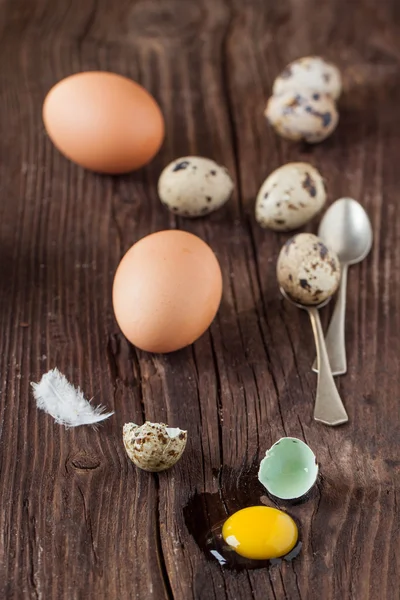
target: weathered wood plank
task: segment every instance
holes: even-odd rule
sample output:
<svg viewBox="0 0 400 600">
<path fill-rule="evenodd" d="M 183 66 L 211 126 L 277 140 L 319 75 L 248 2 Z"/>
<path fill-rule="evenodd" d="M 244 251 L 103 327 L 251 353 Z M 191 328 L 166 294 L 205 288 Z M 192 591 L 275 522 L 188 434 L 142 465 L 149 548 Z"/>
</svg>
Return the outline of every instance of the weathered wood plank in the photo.
<svg viewBox="0 0 400 600">
<path fill-rule="evenodd" d="M 8 599 L 33 598 L 248 599 L 387 599 L 397 598 L 399 583 L 399 543 L 398 368 L 400 320 L 400 207 L 396 201 L 400 147 L 399 90 L 400 26 L 397 2 L 363 0 L 349 10 L 345 0 L 222 1 L 140 0 L 80 2 L 9 0 L 0 6 L 0 193 L 1 282 L 0 286 L 0 596 Z M 260 230 L 253 217 L 255 195 L 266 174 L 290 159 L 312 161 L 327 178 L 330 201 L 345 194 L 361 199 L 371 216 L 375 233 L 374 251 L 362 265 L 350 269 L 347 328 L 349 372 L 338 383 L 350 416 L 350 425 L 332 430 L 312 422 L 312 407 L 316 381 L 310 367 L 315 354 L 306 315 L 282 302 L 275 281 L 275 260 L 286 236 Z M 176 226 L 201 235 L 216 251 L 224 273 L 224 295 L 220 311 L 209 331 L 192 347 L 170 356 L 154 356 L 132 349 L 117 329 L 111 306 L 111 281 L 121 255 L 133 242 L 149 232 Z M 84 172 L 61 157 L 46 138 L 41 121 L 41 103 L 51 84 L 72 72 L 87 69 L 112 69 L 142 82 L 160 101 L 168 124 L 165 146 L 150 166 L 132 175 L 114 178 Z M 323 475 L 310 501 L 290 510 L 302 524 L 303 553 L 292 563 L 268 569 L 233 574 L 206 560 L 188 529 L 185 517 L 207 522 L 247 504 L 259 503 L 262 492 L 255 479 L 256 466 L 266 448 L 284 433 L 304 438 L 317 452 Z M 311 149 L 280 141 L 266 125 L 262 113 L 275 75 L 290 59 L 310 53 L 322 53 L 338 63 L 345 73 L 346 91 L 340 102 L 341 125 L 330 141 Z M 235 177 L 237 188 L 230 205 L 205 219 L 189 222 L 166 213 L 157 200 L 156 181 L 163 166 L 177 156 L 191 153 L 209 156 L 226 165 Z M 100 430 L 65 431 L 35 409 L 28 384 L 52 366 L 58 366 L 71 380 L 117 413 Z M 189 429 L 188 449 L 173 471 L 156 476 L 138 472 L 126 458 L 120 438 L 125 421 L 162 420 Z M 207 503 L 197 501 L 206 491 Z"/>
</svg>

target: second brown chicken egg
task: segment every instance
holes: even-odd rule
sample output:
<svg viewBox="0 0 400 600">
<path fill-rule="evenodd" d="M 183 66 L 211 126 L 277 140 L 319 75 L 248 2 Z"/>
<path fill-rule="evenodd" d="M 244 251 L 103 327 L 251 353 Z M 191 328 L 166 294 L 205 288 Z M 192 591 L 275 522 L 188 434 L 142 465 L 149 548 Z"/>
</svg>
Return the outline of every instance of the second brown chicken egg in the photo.
<svg viewBox="0 0 400 600">
<path fill-rule="evenodd" d="M 209 246 L 195 235 L 183 231 L 167 230 L 146 236 L 132 246 L 121 260 L 115 276 L 113 288 L 113 303 L 115 315 L 121 330 L 131 343 L 143 350 L 158 353 L 169 353 L 191 344 L 205 332 L 214 318 L 220 304 L 222 292 L 222 277 L 218 260 Z"/>
</svg>

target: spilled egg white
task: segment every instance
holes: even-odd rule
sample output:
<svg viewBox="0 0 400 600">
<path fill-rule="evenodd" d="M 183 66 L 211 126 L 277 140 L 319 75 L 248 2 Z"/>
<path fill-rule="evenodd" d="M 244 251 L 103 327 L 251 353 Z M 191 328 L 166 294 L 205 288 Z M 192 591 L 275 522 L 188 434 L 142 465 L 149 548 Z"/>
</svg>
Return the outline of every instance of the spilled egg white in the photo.
<svg viewBox="0 0 400 600">
<path fill-rule="evenodd" d="M 306 90 L 290 90 L 271 96 L 266 107 L 265 114 L 268 121 L 278 134 L 287 139 L 295 141 L 305 141 L 309 143 L 317 143 L 322 141 L 332 134 L 338 123 L 339 118 L 335 103 L 331 96 L 317 92 Z"/>
<path fill-rule="evenodd" d="M 297 162 L 284 165 L 274 171 L 266 179 L 259 190 L 256 201 L 255 214 L 257 222 L 263 227 L 279 231 L 289 231 L 303 226 L 315 216 L 322 208 L 326 200 L 326 192 L 323 178 L 317 169 L 308 163 Z"/>
<path fill-rule="evenodd" d="M 342 81 L 339 69 L 333 64 L 321 57 L 317 56 L 308 56 L 296 60 L 287 65 L 285 68 L 275 80 L 273 87 L 273 94 L 277 95 L 294 90 L 309 90 L 329 95 L 335 100 L 339 99 L 342 89 Z"/>
<path fill-rule="evenodd" d="M 197 217 L 204 216 L 222 207 L 229 199 L 232 193 L 234 184 L 226 168 L 207 158 L 195 156 L 187 156 L 175 160 L 162 171 L 158 183 L 158 193 L 162 203 L 175 214 L 186 217 Z"/>
</svg>

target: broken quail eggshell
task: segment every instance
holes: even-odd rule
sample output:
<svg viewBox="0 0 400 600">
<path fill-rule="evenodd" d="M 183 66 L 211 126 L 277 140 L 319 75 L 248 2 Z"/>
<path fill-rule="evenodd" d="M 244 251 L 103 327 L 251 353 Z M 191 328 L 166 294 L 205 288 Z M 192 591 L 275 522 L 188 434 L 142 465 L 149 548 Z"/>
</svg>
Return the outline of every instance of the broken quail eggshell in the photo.
<svg viewBox="0 0 400 600">
<path fill-rule="evenodd" d="M 296 500 L 306 495 L 314 485 L 317 479 L 318 473 L 318 466 L 316 458 L 313 452 L 309 446 L 301 440 L 293 437 L 284 437 L 277 441 L 267 452 L 260 464 L 258 479 L 271 495 L 284 500 Z"/>
<path fill-rule="evenodd" d="M 276 133 L 287 139 L 295 141 L 305 141 L 309 143 L 317 143 L 322 141 L 332 134 L 338 123 L 338 114 L 334 100 L 329 95 L 305 90 L 289 90 L 280 94 L 271 96 L 266 107 L 265 115 Z"/>
<path fill-rule="evenodd" d="M 171 428 L 163 423 L 154 423 L 147 421 L 141 426 L 131 423 L 125 424 L 123 428 L 123 441 L 128 456 L 135 465 L 144 470 L 152 472 L 159 472 L 170 468 L 180 459 L 185 449 L 187 440 L 187 432 L 178 428 Z"/>
<path fill-rule="evenodd" d="M 335 100 L 339 99 L 342 89 L 342 81 L 339 69 L 333 64 L 318 56 L 310 56 L 297 59 L 286 66 L 279 76 L 274 80 L 273 91 L 274 95 L 293 90 L 309 90 L 330 95 Z"/>
<path fill-rule="evenodd" d="M 283 247 L 279 255 L 277 265 L 277 276 L 279 284 L 293 301 L 306 306 L 318 305 L 326 300 L 336 292 L 340 281 L 340 264 L 336 253 L 328 249 L 317 236 L 307 233 L 301 233 L 289 239 Z"/>
<path fill-rule="evenodd" d="M 326 200 L 326 192 L 323 179 L 319 171 L 310 164 L 298 162 L 299 163 L 289 163 L 277 169 L 267 177 L 260 189 L 257 196 L 255 212 L 256 219 L 261 226 L 278 231 L 289 231 L 300 227 L 312 219 L 322 208 Z"/>
<path fill-rule="evenodd" d="M 161 173 L 158 183 L 158 192 L 161 202 L 175 214 L 186 217 L 197 217 L 204 216 L 222 207 L 228 200 L 232 193 L 234 184 L 226 168 L 207 158 L 192 156 L 186 156 L 178 159 L 169 164 Z"/>
</svg>

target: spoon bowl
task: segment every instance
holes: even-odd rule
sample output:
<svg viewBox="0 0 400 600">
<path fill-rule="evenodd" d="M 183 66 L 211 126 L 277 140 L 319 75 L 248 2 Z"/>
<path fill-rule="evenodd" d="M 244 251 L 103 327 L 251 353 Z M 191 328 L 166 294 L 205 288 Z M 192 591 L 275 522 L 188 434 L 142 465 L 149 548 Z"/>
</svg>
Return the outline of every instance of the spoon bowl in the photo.
<svg viewBox="0 0 400 600">
<path fill-rule="evenodd" d="M 366 212 L 359 202 L 351 198 L 341 198 L 333 203 L 328 209 L 324 215 L 319 226 L 318 235 L 328 247 L 338 255 L 339 259 L 342 264 L 351 265 L 355 264 L 363 260 L 368 254 L 371 248 L 373 239 L 372 228 L 369 218 Z"/>
<path fill-rule="evenodd" d="M 341 198 L 333 203 L 326 212 L 320 224 L 318 234 L 324 243 L 338 255 L 341 265 L 341 280 L 339 288 L 338 297 L 326 338 L 327 351 L 333 375 L 339 375 L 347 372 L 347 363 L 345 345 L 345 313 L 347 278 L 348 267 L 362 261 L 371 250 L 373 239 L 372 227 L 368 215 L 360 203 L 351 198 Z M 319 370 L 315 361 L 313 367 L 314 372 Z"/>
</svg>

